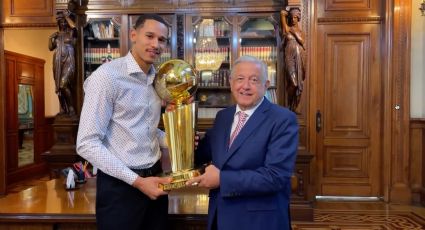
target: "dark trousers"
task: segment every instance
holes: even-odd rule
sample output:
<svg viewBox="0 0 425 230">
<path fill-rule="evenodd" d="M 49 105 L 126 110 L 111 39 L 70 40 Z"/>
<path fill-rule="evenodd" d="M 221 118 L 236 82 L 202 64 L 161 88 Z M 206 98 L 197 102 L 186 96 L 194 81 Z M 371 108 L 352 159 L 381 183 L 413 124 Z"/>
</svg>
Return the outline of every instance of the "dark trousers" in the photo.
<svg viewBox="0 0 425 230">
<path fill-rule="evenodd" d="M 156 200 L 152 200 L 139 190 L 124 182 L 99 171 L 97 177 L 96 213 L 97 229 L 102 230 L 167 230 L 168 214 L 168 196 L 161 196 Z"/>
</svg>

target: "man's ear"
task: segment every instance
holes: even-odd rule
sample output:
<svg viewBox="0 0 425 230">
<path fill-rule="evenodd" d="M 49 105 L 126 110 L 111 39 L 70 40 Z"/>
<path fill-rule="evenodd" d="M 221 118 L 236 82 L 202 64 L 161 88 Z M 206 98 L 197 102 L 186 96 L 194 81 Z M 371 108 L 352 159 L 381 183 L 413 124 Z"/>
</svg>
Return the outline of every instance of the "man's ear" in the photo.
<svg viewBox="0 0 425 230">
<path fill-rule="evenodd" d="M 136 29 L 131 29 L 130 34 L 130 40 L 133 42 L 135 42 L 137 34 L 137 33 Z"/>
<path fill-rule="evenodd" d="M 270 81 L 268 80 L 267 79 L 265 85 L 266 89 L 268 89 L 270 85 Z"/>
</svg>

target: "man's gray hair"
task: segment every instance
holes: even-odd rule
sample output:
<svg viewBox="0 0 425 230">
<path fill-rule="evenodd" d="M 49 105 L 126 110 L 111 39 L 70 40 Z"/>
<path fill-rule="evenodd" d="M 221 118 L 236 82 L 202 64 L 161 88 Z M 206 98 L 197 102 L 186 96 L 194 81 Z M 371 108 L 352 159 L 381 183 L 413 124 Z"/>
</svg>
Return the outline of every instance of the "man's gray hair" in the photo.
<svg viewBox="0 0 425 230">
<path fill-rule="evenodd" d="M 268 77 L 267 65 L 263 61 L 256 57 L 247 55 L 245 55 L 240 57 L 239 57 L 235 62 L 232 69 L 231 70 L 230 76 L 233 77 L 234 73 L 234 67 L 240 63 L 245 62 L 250 62 L 260 66 L 260 74 L 261 74 L 260 78 L 262 83 L 265 84 Z"/>
</svg>

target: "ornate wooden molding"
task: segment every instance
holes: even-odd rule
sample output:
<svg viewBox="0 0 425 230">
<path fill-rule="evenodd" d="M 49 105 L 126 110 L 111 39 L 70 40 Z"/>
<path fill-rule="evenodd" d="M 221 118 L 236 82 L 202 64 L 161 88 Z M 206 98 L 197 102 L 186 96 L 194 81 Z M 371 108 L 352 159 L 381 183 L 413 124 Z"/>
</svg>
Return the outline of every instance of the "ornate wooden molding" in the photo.
<svg viewBox="0 0 425 230">
<path fill-rule="evenodd" d="M 425 128 L 425 118 L 412 118 L 410 119 L 411 125 L 411 127 L 421 127 Z"/>
<path fill-rule="evenodd" d="M 22 23 L 18 24 L 12 23 L 5 23 L 0 25 L 0 28 L 51 28 L 51 27 L 55 28 L 57 27 L 56 23 L 48 23 L 50 24 L 42 23 Z"/>
<path fill-rule="evenodd" d="M 318 18 L 318 22 L 319 24 L 328 23 L 359 23 L 359 22 L 363 23 L 367 22 L 372 23 L 381 23 L 383 19 L 379 16 L 373 16 L 371 17 L 342 17 L 324 18 Z"/>
<path fill-rule="evenodd" d="M 153 13 L 213 13 L 217 12 L 224 13 L 252 12 L 265 12 L 276 11 L 275 7 L 233 7 L 202 7 L 198 8 L 194 7 L 193 8 L 175 7 L 166 7 L 156 8 L 150 7 L 152 8 L 120 8 L 108 9 L 108 14 L 130 14 Z M 104 14 L 106 10 L 98 9 L 90 9 L 85 12 L 88 14 Z"/>
</svg>

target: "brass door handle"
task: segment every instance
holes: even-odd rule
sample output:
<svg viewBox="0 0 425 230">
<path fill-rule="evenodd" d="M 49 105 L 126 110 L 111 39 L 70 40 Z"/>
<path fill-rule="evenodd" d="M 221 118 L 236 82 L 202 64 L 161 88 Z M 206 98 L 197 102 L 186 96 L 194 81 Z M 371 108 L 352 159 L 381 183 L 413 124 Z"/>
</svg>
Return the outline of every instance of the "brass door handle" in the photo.
<svg viewBox="0 0 425 230">
<path fill-rule="evenodd" d="M 320 111 L 319 109 L 316 113 L 316 132 L 320 132 L 322 127 L 322 116 Z"/>
</svg>

